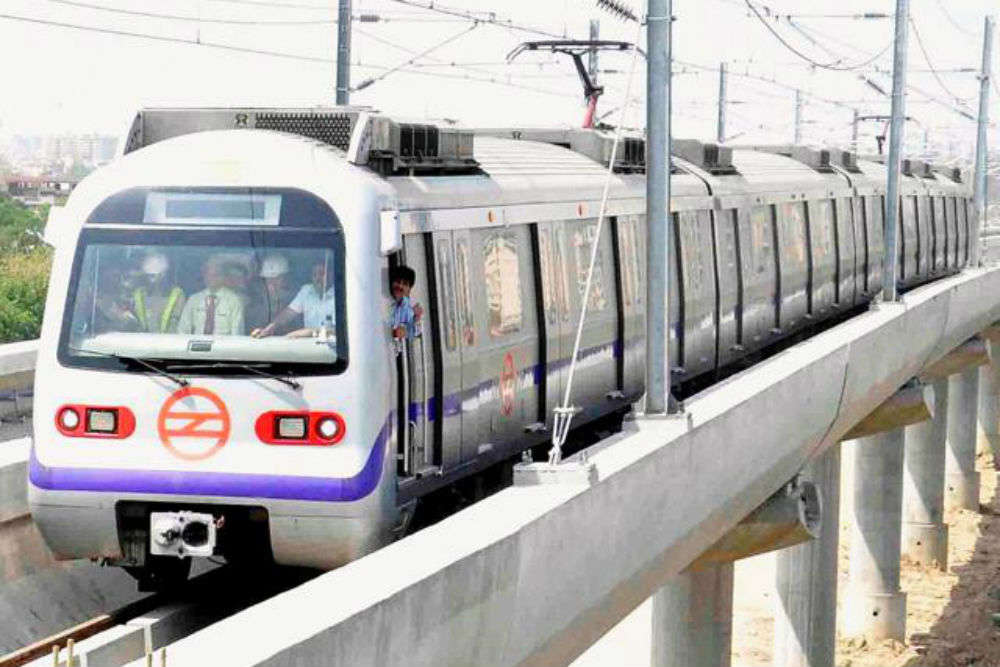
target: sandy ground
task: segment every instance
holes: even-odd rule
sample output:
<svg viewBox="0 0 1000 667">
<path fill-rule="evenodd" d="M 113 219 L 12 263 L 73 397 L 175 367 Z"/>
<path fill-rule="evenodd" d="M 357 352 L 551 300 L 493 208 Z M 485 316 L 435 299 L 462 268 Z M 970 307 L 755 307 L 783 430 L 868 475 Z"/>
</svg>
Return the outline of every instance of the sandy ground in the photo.
<svg viewBox="0 0 1000 667">
<path fill-rule="evenodd" d="M 980 457 L 978 464 L 981 474 L 981 512 L 959 511 L 946 515 L 949 530 L 949 567 L 947 572 L 902 562 L 901 585 L 907 593 L 907 642 L 871 642 L 839 638 L 836 667 L 1000 667 L 1000 497 L 997 492 L 997 474 L 990 459 Z M 733 667 L 771 667 L 774 620 L 774 556 L 769 554 L 736 563 L 733 630 Z M 647 601 L 576 661 L 570 667 L 646 667 L 650 666 L 651 604 Z M 848 576 L 851 509 L 850 494 L 850 458 L 846 455 L 843 462 L 838 602 L 843 602 Z"/>
</svg>

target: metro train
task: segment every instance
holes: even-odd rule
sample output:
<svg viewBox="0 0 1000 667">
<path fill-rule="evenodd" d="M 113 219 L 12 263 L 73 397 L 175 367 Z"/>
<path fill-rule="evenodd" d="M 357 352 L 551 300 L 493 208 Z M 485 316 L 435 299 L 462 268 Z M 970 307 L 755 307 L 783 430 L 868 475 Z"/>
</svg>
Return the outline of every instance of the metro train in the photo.
<svg viewBox="0 0 1000 667">
<path fill-rule="evenodd" d="M 567 377 L 592 242 L 599 235 L 598 257 L 573 387 L 577 426 L 622 416 L 644 392 L 645 228 L 644 146 L 641 137 L 626 137 L 613 166 L 606 221 L 597 227 L 613 138 L 598 130 L 466 129 L 402 122 L 360 107 L 312 109 L 145 109 L 137 114 L 119 158 L 82 181 L 62 209 L 53 210 L 45 235 L 56 248 L 37 363 L 29 493 L 32 515 L 57 558 L 87 558 L 126 568 L 148 589 L 186 577 L 193 558 L 210 557 L 330 569 L 363 555 L 403 534 L 418 502 L 546 442 Z M 727 147 L 690 141 L 674 142 L 669 337 L 675 391 L 696 385 L 871 302 L 881 287 L 885 167 L 847 152 L 788 146 Z M 960 270 L 970 258 L 970 194 L 959 173 L 906 160 L 901 184 L 900 285 L 911 287 Z M 404 263 L 417 273 L 411 297 L 422 306 L 421 335 L 398 343 L 390 332 L 389 271 Z M 249 335 L 288 308 L 299 318 L 277 336 Z"/>
</svg>

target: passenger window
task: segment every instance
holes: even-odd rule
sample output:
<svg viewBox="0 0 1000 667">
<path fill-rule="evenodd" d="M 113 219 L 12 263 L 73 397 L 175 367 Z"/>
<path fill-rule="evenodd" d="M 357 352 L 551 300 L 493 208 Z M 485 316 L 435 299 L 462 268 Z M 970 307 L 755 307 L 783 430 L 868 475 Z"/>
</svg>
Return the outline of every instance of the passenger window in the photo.
<svg viewBox="0 0 1000 667">
<path fill-rule="evenodd" d="M 578 224 L 574 228 L 572 234 L 572 240 L 577 273 L 577 285 L 579 293 L 582 299 L 586 286 L 587 277 L 589 270 L 593 241 L 598 231 L 598 225 L 596 221 Z M 588 302 L 588 310 L 595 311 L 603 311 L 607 305 L 607 301 L 603 277 L 603 271 L 605 244 L 599 243 L 598 252 L 595 263 Z"/>
<path fill-rule="evenodd" d="M 770 206 L 756 206 L 751 208 L 751 223 L 754 271 L 759 274 L 767 270 L 771 256 L 772 228 L 772 210 Z"/>
<path fill-rule="evenodd" d="M 489 314 L 489 329 L 491 337 L 498 337 L 519 331 L 523 321 L 517 238 L 513 231 L 506 230 L 498 231 L 490 230 L 484 240 L 483 250 L 485 281 Z"/>
<path fill-rule="evenodd" d="M 466 239 L 459 239 L 455 245 L 456 254 L 457 290 L 457 298 L 460 324 L 462 329 L 462 338 L 464 346 L 474 346 L 476 341 L 476 334 L 471 292 L 471 284 L 469 272 L 469 247 Z"/>
<path fill-rule="evenodd" d="M 442 303 L 442 315 L 445 345 L 448 350 L 455 350 L 457 345 L 456 320 L 454 308 L 455 298 L 455 290 L 450 241 L 446 239 L 442 239 L 437 242 L 437 253 L 438 271 L 441 283 Z"/>
<path fill-rule="evenodd" d="M 804 208 L 802 202 L 787 202 L 780 205 L 781 219 L 781 226 L 785 236 L 782 242 L 783 248 L 794 254 L 799 265 L 806 266 L 806 246 Z"/>
<path fill-rule="evenodd" d="M 554 255 L 555 261 L 554 268 L 556 275 L 555 285 L 556 285 L 555 295 L 561 318 L 564 322 L 569 321 L 570 311 L 568 276 L 566 269 L 566 258 L 564 234 L 561 229 L 554 229 L 552 233 L 554 240 Z"/>
<path fill-rule="evenodd" d="M 553 294 L 556 288 L 554 264 L 554 255 L 552 246 L 551 233 L 548 229 L 542 229 L 538 231 L 539 250 L 542 275 L 542 286 L 543 308 L 548 324 L 554 324 L 557 320 L 558 314 L 556 313 L 555 302 Z"/>
<path fill-rule="evenodd" d="M 625 305 L 631 305 L 637 298 L 637 272 L 636 268 L 637 250 L 635 243 L 635 236 L 634 219 L 630 217 L 620 217 L 618 221 L 618 235 L 621 257 L 622 291 Z"/>
<path fill-rule="evenodd" d="M 632 238 L 632 245 L 634 251 L 628 264 L 633 272 L 635 288 L 635 303 L 638 305 L 644 303 L 645 290 L 640 267 L 644 266 L 645 253 L 644 248 L 644 233 L 643 216 L 636 215 L 631 217 L 629 224 L 630 233 Z"/>
</svg>

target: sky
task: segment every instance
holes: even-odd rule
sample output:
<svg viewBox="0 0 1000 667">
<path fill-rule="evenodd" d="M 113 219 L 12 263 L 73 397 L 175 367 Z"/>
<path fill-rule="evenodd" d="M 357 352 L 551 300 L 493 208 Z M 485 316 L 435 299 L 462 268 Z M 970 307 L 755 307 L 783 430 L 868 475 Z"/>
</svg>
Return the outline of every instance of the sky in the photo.
<svg viewBox="0 0 1000 667">
<path fill-rule="evenodd" d="M 0 44 L 6 89 L 0 99 L 0 140 L 13 133 L 120 133 L 141 106 L 211 105 L 306 106 L 334 103 L 337 0 L 0 0 Z M 851 18 L 861 12 L 892 14 L 895 3 L 884 0 L 793 1 L 751 0 L 763 21 L 745 0 L 674 0 L 673 135 L 708 140 L 715 139 L 719 63 L 729 68 L 726 140 L 738 143 L 790 143 L 794 137 L 796 88 L 802 89 L 801 128 L 803 144 L 848 145 L 854 108 L 864 116 L 889 113 L 889 99 L 874 88 L 891 88 L 893 20 Z M 455 8 L 484 19 L 478 23 L 418 7 L 428 0 L 354 0 L 353 15 L 378 15 L 379 22 L 354 22 L 351 82 L 376 81 L 351 95 L 351 102 L 410 118 L 449 118 L 472 126 L 577 126 L 583 115 L 582 89 L 568 57 L 524 52 L 508 64 L 506 55 L 522 41 L 549 38 L 521 27 L 573 38 L 586 38 L 590 19 L 600 20 L 600 38 L 645 42 L 637 26 L 600 11 L 593 0 L 454 0 L 436 7 Z M 912 0 L 907 105 L 907 149 L 966 155 L 974 144 L 975 124 L 950 109 L 959 106 L 975 116 L 979 83 L 975 71 L 981 63 L 983 19 L 987 11 L 998 12 L 996 0 Z M 627 115 L 621 117 L 631 54 L 605 51 L 600 57 L 599 81 L 607 88 L 598 109 L 607 122 L 641 128 L 645 122 L 645 68 L 641 57 L 633 77 Z M 860 125 L 862 152 L 872 152 L 885 123 L 865 120 Z M 646 9 L 643 0 L 621 0 L 641 14 Z M 1000 118 L 997 90 L 993 90 L 993 115 Z M 845 69 L 831 72 L 806 61 Z"/>
</svg>

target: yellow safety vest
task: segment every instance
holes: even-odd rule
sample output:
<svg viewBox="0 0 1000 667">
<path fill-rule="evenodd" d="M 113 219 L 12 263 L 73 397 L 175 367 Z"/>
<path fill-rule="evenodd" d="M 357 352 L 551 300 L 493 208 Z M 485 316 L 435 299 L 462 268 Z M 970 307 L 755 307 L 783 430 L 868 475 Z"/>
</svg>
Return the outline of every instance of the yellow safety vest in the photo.
<svg viewBox="0 0 1000 667">
<path fill-rule="evenodd" d="M 146 305 L 145 288 L 139 287 L 133 291 L 133 297 L 136 314 L 144 330 L 149 332 L 158 333 L 163 333 L 167 332 L 176 305 L 183 296 L 183 290 L 178 287 L 172 288 L 169 294 L 167 303 L 160 317 L 159 330 L 154 332 L 150 327 L 149 322 L 149 315 Z"/>
</svg>

